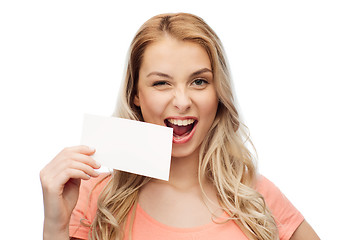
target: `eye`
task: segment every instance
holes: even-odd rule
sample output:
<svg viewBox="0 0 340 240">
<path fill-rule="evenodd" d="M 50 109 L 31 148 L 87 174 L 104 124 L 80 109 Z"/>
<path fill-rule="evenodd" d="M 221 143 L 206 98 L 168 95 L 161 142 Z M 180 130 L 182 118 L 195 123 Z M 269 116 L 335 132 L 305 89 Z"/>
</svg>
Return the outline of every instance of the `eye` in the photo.
<svg viewBox="0 0 340 240">
<path fill-rule="evenodd" d="M 167 82 L 165 81 L 157 81 L 153 83 L 152 86 L 162 86 L 167 85 Z"/>
<path fill-rule="evenodd" d="M 207 83 L 209 82 L 204 79 L 200 78 L 197 79 L 195 79 L 192 83 L 193 85 L 201 88 L 205 87 L 205 85 L 209 84 Z"/>
<path fill-rule="evenodd" d="M 167 81 L 156 81 L 152 83 L 152 87 L 158 90 L 166 90 L 170 88 L 171 86 L 171 84 Z"/>
</svg>

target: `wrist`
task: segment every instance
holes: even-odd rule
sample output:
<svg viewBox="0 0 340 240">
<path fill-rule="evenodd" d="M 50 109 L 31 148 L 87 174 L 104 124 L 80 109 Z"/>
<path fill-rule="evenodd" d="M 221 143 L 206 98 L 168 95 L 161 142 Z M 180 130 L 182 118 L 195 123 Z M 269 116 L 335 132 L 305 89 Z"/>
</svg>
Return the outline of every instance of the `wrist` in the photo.
<svg viewBox="0 0 340 240">
<path fill-rule="evenodd" d="M 59 227 L 55 225 L 52 225 L 46 222 L 44 222 L 43 239 L 46 240 L 69 240 L 69 233 L 68 226 L 64 227 Z"/>
<path fill-rule="evenodd" d="M 43 240 L 68 240 L 70 239 L 68 233 L 69 232 L 60 232 L 56 233 L 46 232 L 44 230 L 43 236 Z"/>
</svg>

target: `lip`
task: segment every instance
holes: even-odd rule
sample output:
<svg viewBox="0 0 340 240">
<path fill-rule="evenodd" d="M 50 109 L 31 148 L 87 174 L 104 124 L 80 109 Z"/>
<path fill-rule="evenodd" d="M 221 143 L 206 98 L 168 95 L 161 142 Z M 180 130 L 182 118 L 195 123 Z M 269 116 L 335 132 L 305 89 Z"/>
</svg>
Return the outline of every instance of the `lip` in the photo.
<svg viewBox="0 0 340 240">
<path fill-rule="evenodd" d="M 198 118 L 193 116 L 184 116 L 186 117 L 178 116 L 172 116 L 168 117 L 164 120 L 171 119 L 175 119 L 182 120 L 193 119 L 197 121 L 198 121 Z"/>
<path fill-rule="evenodd" d="M 189 116 L 181 117 L 183 116 L 170 116 L 165 119 L 164 122 L 168 120 L 166 119 L 174 119 L 181 120 L 194 119 L 196 123 L 194 123 L 194 126 L 189 135 L 186 136 L 182 138 L 176 138 L 174 135 L 173 137 L 173 141 L 171 141 L 175 144 L 182 144 L 186 143 L 191 140 L 195 132 L 198 121 L 198 119 L 197 117 Z"/>
</svg>

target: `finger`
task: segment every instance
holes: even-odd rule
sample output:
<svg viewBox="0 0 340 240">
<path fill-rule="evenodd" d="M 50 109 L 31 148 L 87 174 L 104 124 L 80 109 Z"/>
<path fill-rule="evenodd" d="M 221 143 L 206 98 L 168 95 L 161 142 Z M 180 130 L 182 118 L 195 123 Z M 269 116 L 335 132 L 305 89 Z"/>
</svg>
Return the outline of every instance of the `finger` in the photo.
<svg viewBox="0 0 340 240">
<path fill-rule="evenodd" d="M 83 171 L 78 169 L 68 169 L 62 173 L 62 177 L 65 183 L 69 181 L 71 179 L 77 179 L 88 180 L 92 177 L 91 176 L 87 174 Z"/>
<path fill-rule="evenodd" d="M 43 186 L 52 184 L 50 182 L 56 181 L 61 184 L 65 184 L 69 179 L 65 179 L 60 181 L 60 177 L 63 173 L 69 169 L 75 169 L 83 171 L 86 174 L 92 177 L 97 177 L 99 174 L 93 169 L 97 169 L 101 166 L 91 157 L 83 154 L 72 152 L 68 153 L 64 153 L 60 154 L 58 158 L 51 162 L 41 171 L 40 176 L 41 181 Z"/>
<path fill-rule="evenodd" d="M 76 161 L 78 161 L 88 165 L 92 167 L 93 168 L 97 169 L 101 167 L 101 164 L 96 161 L 91 157 L 83 154 L 77 153 L 75 153 L 71 158 Z"/>
<path fill-rule="evenodd" d="M 68 168 L 63 171 L 56 174 L 53 177 L 49 176 L 43 176 L 41 181 L 44 195 L 49 196 L 47 195 L 53 196 L 54 194 L 58 194 L 58 195 L 62 194 L 64 187 L 65 184 L 71 179 L 77 179 L 88 180 L 92 177 L 90 175 L 79 169 L 69 168 Z"/>
<path fill-rule="evenodd" d="M 79 146 L 74 146 L 65 148 L 63 151 L 66 152 L 75 152 L 87 155 L 91 155 L 95 153 L 95 148 L 89 146 L 83 145 L 77 145 Z"/>
<path fill-rule="evenodd" d="M 62 194 L 66 183 L 73 179 L 89 180 L 91 177 L 83 171 L 78 169 L 73 169 L 69 168 L 60 174 L 57 179 L 56 178 L 54 184 L 51 184 L 50 188 L 51 190 L 51 194 L 53 190 L 54 190 L 56 194 L 60 195 Z"/>
<path fill-rule="evenodd" d="M 70 166 L 66 169 L 73 169 L 82 171 L 86 174 L 92 177 L 96 177 L 99 176 L 99 173 L 95 171 L 92 167 L 84 163 L 76 161 L 72 161 L 71 163 L 70 161 Z"/>
</svg>

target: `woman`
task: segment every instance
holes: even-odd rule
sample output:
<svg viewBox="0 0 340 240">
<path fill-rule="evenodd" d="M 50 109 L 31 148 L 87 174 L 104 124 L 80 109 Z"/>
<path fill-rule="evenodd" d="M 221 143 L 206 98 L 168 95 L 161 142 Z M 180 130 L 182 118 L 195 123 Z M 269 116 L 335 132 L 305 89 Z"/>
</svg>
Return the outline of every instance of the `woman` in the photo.
<svg viewBox="0 0 340 240">
<path fill-rule="evenodd" d="M 315 233 L 302 216 L 271 182 L 256 173 L 256 169 L 251 154 L 245 145 L 247 138 L 235 107 L 228 70 L 221 43 L 214 31 L 201 19 L 193 15 L 180 13 L 155 16 L 146 22 L 137 33 L 131 45 L 126 77 L 117 111 L 115 116 L 167 126 L 173 128 L 173 144 L 170 177 L 168 182 L 119 171 L 115 171 L 112 175 L 99 175 L 95 170 L 101 166 L 90 157 L 96 150 L 85 146 L 79 146 L 63 149 L 41 172 L 41 180 L 43 189 L 45 210 L 44 235 L 46 239 L 90 238 L 95 239 L 268 239 L 319 239 Z"/>
</svg>

